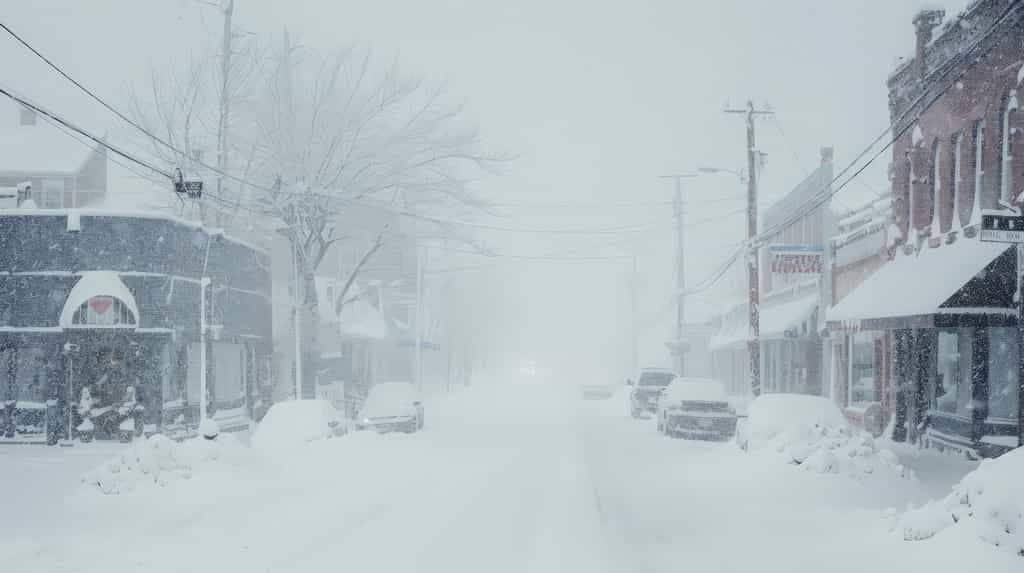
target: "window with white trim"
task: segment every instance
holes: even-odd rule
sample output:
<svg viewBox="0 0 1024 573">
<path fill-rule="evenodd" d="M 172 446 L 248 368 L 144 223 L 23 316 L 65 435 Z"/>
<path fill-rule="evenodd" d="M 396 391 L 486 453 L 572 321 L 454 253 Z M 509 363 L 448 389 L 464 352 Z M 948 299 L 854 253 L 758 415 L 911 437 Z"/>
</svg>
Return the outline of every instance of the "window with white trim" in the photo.
<svg viewBox="0 0 1024 573">
<path fill-rule="evenodd" d="M 1012 202 L 1015 198 L 1013 186 L 1013 144 L 1016 134 L 1016 115 L 1018 107 L 1016 96 L 1012 94 L 1006 98 L 1003 108 L 1001 122 L 1000 199 L 1005 202 Z"/>
<path fill-rule="evenodd" d="M 952 139 L 952 164 L 951 175 L 952 179 L 950 187 L 951 215 L 951 219 L 950 228 L 957 229 L 961 226 L 959 211 L 961 193 L 962 159 L 962 154 L 963 132 L 957 132 Z"/>
<path fill-rule="evenodd" d="M 974 123 L 973 136 L 973 144 L 974 148 L 973 159 L 974 185 L 974 192 L 972 206 L 972 223 L 980 216 L 981 206 L 982 206 L 981 197 L 984 191 L 984 153 L 985 123 L 984 119 L 979 119 Z"/>
<path fill-rule="evenodd" d="M 932 153 L 931 164 L 932 168 L 931 179 L 931 208 L 932 212 L 931 223 L 931 229 L 933 234 L 937 234 L 941 232 L 941 215 L 940 202 L 942 199 L 942 164 L 941 160 L 942 148 L 941 141 L 937 138 L 932 145 Z"/>
</svg>

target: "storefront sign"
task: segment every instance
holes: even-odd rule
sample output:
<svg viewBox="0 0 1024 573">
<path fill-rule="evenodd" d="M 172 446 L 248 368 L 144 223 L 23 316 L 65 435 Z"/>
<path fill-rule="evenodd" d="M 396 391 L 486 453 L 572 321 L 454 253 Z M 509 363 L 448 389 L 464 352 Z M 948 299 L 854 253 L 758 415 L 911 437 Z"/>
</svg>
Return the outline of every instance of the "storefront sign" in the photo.
<svg viewBox="0 0 1024 573">
<path fill-rule="evenodd" d="M 1024 216 L 999 212 L 982 212 L 980 240 L 987 242 L 996 242 L 1017 243 L 1024 242 Z"/>
<path fill-rule="evenodd" d="M 823 247 L 819 245 L 771 245 L 769 248 L 770 268 L 772 275 L 772 284 L 776 286 L 798 282 L 819 276 L 824 268 L 824 254 Z"/>
</svg>

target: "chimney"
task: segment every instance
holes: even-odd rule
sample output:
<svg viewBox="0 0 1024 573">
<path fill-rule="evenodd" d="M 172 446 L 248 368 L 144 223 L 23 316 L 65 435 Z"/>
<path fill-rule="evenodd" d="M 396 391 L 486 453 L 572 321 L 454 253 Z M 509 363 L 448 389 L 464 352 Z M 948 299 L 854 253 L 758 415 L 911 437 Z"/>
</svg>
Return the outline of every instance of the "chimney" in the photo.
<svg viewBox="0 0 1024 573">
<path fill-rule="evenodd" d="M 834 155 L 834 148 L 830 146 L 822 147 L 820 151 L 821 161 L 822 165 L 832 163 Z"/>
<path fill-rule="evenodd" d="M 911 22 L 915 25 L 916 41 L 915 63 L 918 69 L 919 78 L 923 79 L 927 73 L 927 66 L 925 58 L 926 48 L 933 38 L 933 31 L 941 23 L 944 18 L 945 14 L 944 10 L 940 8 L 925 8 L 918 12 Z"/>
</svg>

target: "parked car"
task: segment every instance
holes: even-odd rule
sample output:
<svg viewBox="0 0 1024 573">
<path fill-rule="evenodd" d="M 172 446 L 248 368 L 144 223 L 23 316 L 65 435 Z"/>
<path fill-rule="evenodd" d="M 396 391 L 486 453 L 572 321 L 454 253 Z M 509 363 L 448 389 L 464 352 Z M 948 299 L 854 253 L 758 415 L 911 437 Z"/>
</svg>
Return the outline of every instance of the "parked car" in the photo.
<svg viewBox="0 0 1024 573">
<path fill-rule="evenodd" d="M 271 406 L 257 427 L 252 437 L 253 448 L 284 450 L 295 448 L 316 440 L 325 439 L 346 434 L 348 430 L 348 423 L 329 401 L 319 399 L 281 401 Z"/>
<path fill-rule="evenodd" d="M 737 423 L 737 414 L 728 401 L 724 385 L 716 380 L 696 378 L 677 378 L 667 387 L 659 402 L 657 416 L 657 427 L 659 432 L 672 437 L 682 437 L 690 439 L 729 440 L 735 435 Z"/>
<path fill-rule="evenodd" d="M 634 387 L 630 394 L 630 412 L 633 418 L 648 417 L 652 413 L 656 412 L 659 396 L 676 376 L 670 369 L 654 368 L 645 368 L 641 373 L 637 381 L 627 381 L 628 384 Z"/>
<path fill-rule="evenodd" d="M 424 407 L 418 392 L 413 384 L 406 382 L 388 382 L 374 385 L 370 390 L 366 400 L 358 414 L 356 430 L 372 430 L 382 433 L 397 431 L 411 433 L 422 429 L 424 425 Z"/>
<path fill-rule="evenodd" d="M 610 398 L 614 395 L 616 388 L 613 386 L 605 384 L 585 384 L 581 386 L 581 393 L 584 400 L 605 400 Z"/>
</svg>

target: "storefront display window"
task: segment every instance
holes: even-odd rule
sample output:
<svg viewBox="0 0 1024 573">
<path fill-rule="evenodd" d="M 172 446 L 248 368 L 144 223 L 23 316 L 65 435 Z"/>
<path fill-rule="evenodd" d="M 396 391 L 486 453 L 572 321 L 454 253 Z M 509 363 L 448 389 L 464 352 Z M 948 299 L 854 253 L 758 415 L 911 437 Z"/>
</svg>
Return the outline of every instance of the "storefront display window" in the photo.
<svg viewBox="0 0 1024 573">
<path fill-rule="evenodd" d="M 848 387 L 848 406 L 853 407 L 864 407 L 879 400 L 877 385 L 877 372 L 874 357 L 875 336 L 871 333 L 865 332 L 859 332 L 850 337 L 850 353 Z"/>
<path fill-rule="evenodd" d="M 989 377 L 988 418 L 995 419 L 1016 420 L 1018 403 L 1018 348 L 1016 338 L 1016 328 L 990 328 L 989 333 Z"/>
<path fill-rule="evenodd" d="M 940 412 L 962 416 L 969 416 L 972 402 L 971 368 L 973 329 L 957 329 L 959 330 L 942 331 L 938 333 L 935 377 L 932 408 Z"/>
</svg>

